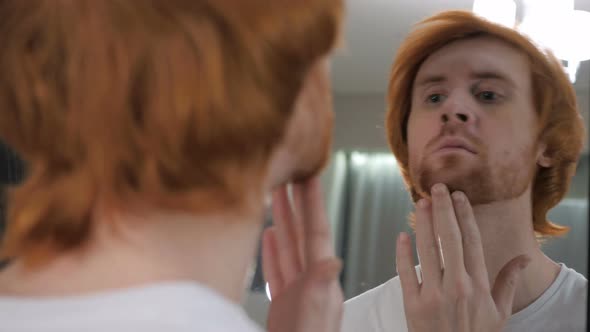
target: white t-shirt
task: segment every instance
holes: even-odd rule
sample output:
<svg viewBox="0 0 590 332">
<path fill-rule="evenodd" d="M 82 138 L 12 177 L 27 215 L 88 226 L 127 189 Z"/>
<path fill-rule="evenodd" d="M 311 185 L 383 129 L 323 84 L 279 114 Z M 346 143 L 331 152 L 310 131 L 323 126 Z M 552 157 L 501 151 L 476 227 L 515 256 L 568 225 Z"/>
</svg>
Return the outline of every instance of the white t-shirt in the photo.
<svg viewBox="0 0 590 332">
<path fill-rule="evenodd" d="M 563 332 L 586 331 L 586 304 L 588 281 L 580 274 L 560 263 L 561 269 L 556 279 L 548 289 L 533 303 L 512 316 L 505 327 L 504 332 L 523 332 L 527 331 L 542 332 L 556 331 Z M 352 299 L 348 300 L 345 304 L 342 332 L 407 332 L 401 285 L 398 276 L 387 282 Z"/>
<path fill-rule="evenodd" d="M 0 332 L 105 332 L 127 332 L 131 331 L 146 332 L 194 332 L 198 331 L 209 332 L 261 332 L 260 327 L 249 318 L 240 306 L 227 300 L 212 290 L 195 283 L 173 282 L 86 295 L 57 298 L 0 297 Z"/>
</svg>

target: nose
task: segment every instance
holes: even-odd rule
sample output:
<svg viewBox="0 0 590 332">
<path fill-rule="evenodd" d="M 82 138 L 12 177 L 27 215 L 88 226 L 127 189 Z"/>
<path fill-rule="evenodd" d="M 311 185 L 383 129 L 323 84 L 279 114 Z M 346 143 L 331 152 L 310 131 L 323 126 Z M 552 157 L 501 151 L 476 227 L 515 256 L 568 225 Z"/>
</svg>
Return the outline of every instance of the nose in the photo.
<svg viewBox="0 0 590 332">
<path fill-rule="evenodd" d="M 451 122 L 457 122 L 466 124 L 475 121 L 475 115 L 471 109 L 470 110 L 470 105 L 461 102 L 461 100 L 449 100 L 444 106 L 442 110 L 441 119 L 444 124 Z M 455 99 L 461 99 L 460 97 Z"/>
<path fill-rule="evenodd" d="M 451 121 L 451 120 L 455 120 L 461 122 L 467 123 L 469 121 L 470 117 L 466 112 L 444 112 L 441 117 L 443 122 L 443 123 L 447 123 Z"/>
</svg>

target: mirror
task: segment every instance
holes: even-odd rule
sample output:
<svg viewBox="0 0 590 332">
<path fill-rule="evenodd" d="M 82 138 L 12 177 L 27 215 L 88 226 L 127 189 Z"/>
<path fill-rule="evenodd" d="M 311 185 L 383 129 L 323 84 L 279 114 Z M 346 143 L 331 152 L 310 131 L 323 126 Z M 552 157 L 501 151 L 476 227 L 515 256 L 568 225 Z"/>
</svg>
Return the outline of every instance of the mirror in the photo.
<svg viewBox="0 0 590 332">
<path fill-rule="evenodd" d="M 507 16 L 497 15 L 500 8 L 513 9 L 510 15 L 521 21 L 540 4 L 571 4 L 572 9 L 585 11 L 590 16 L 590 0 L 565 1 L 509 0 L 493 0 L 494 6 L 483 6 L 484 1 L 475 1 L 482 6 L 474 6 L 473 0 L 420 1 L 400 0 L 347 0 L 347 23 L 345 27 L 345 45 L 333 58 L 332 71 L 335 117 L 334 141 L 331 161 L 322 176 L 328 214 L 334 237 L 334 248 L 345 264 L 340 278 L 346 299 L 351 299 L 386 282 L 396 276 L 396 237 L 401 232 L 413 233 L 407 219 L 414 208 L 396 160 L 389 149 L 385 129 L 386 97 L 391 65 L 398 47 L 406 37 L 415 23 L 438 12 L 453 9 L 471 10 L 475 8 L 505 22 Z M 541 244 L 542 251 L 554 261 L 562 263 L 588 278 L 588 192 L 589 148 L 586 142 L 573 180 L 565 198 L 549 212 L 549 219 L 572 229 L 566 236 L 548 239 Z M 581 54 L 590 54 L 584 35 L 590 28 L 578 29 L 573 23 L 586 24 L 582 20 L 549 25 L 543 20 L 527 21 L 526 30 L 545 29 L 537 35 L 539 42 L 557 43 L 565 48 L 557 50 L 563 57 L 563 66 L 574 86 L 580 110 L 588 129 L 590 121 L 590 63 Z M 264 327 L 269 303 L 267 288 L 260 269 L 260 254 L 252 271 L 253 281 L 244 302 L 244 306 L 249 315 Z M 7 185 L 20 182 L 26 169 L 10 149 L 0 144 L 0 184 Z M 0 200 L 0 218 L 4 216 L 4 200 Z M 272 224 L 272 216 L 266 215 L 265 225 Z M 545 15 L 558 15 L 550 10 L 544 10 Z M 0 233 L 4 224 L 0 219 Z M 571 30 L 558 30 L 564 26 Z"/>
<path fill-rule="evenodd" d="M 335 247 L 345 263 L 341 279 L 346 299 L 350 299 L 387 281 L 396 276 L 395 255 L 396 236 L 402 231 L 413 233 L 406 220 L 413 207 L 396 162 L 389 149 L 385 133 L 384 122 L 389 71 L 397 48 L 415 23 L 438 12 L 451 9 L 472 10 L 474 2 L 466 0 L 440 1 L 416 1 L 348 0 L 347 4 L 346 47 L 334 57 L 332 69 L 335 116 L 334 148 L 331 163 L 322 175 L 328 212 L 333 227 Z M 556 262 L 562 262 L 588 278 L 588 144 L 586 143 L 570 188 L 564 200 L 549 212 L 549 219 L 572 229 L 565 237 L 549 239 L 541 245 L 543 252 Z M 582 115 L 587 129 L 590 122 L 590 61 L 584 61 L 577 68 L 574 86 Z M 264 282 L 260 278 L 255 280 L 256 287 L 246 300 L 245 309 L 263 326 L 268 300 L 264 292 Z M 574 9 L 590 11 L 590 0 L 576 0 Z M 527 1 L 516 1 L 516 15 L 520 16 Z M 565 37 L 580 43 L 585 42 L 575 34 Z"/>
</svg>

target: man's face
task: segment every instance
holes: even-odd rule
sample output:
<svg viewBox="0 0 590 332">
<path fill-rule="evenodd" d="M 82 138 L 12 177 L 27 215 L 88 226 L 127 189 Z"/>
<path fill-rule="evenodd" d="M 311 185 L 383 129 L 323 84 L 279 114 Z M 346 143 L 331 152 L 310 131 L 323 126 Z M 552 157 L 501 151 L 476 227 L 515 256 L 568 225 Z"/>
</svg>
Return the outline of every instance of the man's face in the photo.
<svg viewBox="0 0 590 332">
<path fill-rule="evenodd" d="M 502 41 L 487 36 L 450 43 L 427 58 L 418 71 L 412 90 L 412 105 L 408 123 L 408 141 L 410 176 L 420 196 L 428 196 L 431 186 L 437 183 L 445 183 L 451 191 L 459 190 L 465 192 L 472 204 L 483 204 L 518 197 L 528 189 L 534 177 L 539 150 L 536 140 L 538 125 L 532 99 L 531 77 L 529 63 L 526 56 Z"/>
</svg>

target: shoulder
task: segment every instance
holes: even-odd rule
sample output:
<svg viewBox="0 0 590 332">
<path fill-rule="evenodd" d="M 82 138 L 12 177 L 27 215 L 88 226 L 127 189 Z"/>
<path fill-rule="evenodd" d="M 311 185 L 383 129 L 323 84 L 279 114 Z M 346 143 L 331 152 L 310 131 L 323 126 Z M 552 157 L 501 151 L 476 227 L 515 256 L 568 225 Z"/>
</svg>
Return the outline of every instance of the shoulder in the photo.
<svg viewBox="0 0 590 332">
<path fill-rule="evenodd" d="M 588 283 L 586 278 L 576 271 L 561 264 L 561 271 L 551 286 L 536 300 L 530 305 L 521 311 L 513 315 L 510 319 L 506 327 L 505 331 L 520 331 L 524 330 L 539 331 L 580 331 L 584 329 L 586 318 L 586 304 Z"/>
<path fill-rule="evenodd" d="M 586 277 L 573 269 L 568 267 L 564 265 L 562 265 L 562 269 L 566 270 L 565 271 L 566 279 L 569 282 L 573 282 L 575 286 L 576 285 L 578 286 L 587 287 L 588 281 Z"/>
<path fill-rule="evenodd" d="M 399 278 L 397 276 L 380 285 L 345 302 L 342 328 L 341 332 L 353 332 L 364 331 L 368 332 L 387 331 L 397 332 L 406 331 L 406 325 L 401 286 Z"/>
<path fill-rule="evenodd" d="M 167 316 L 171 318 L 170 322 L 176 326 L 176 329 L 161 329 L 158 331 L 175 331 L 179 332 L 190 331 L 229 332 L 237 331 L 244 332 L 262 332 L 261 327 L 250 318 L 242 307 L 235 303 L 231 302 L 212 290 L 202 286 L 192 285 L 186 285 L 185 289 L 179 288 L 179 292 L 184 290 L 185 294 L 178 294 L 178 301 L 171 303 L 167 311 Z"/>
<path fill-rule="evenodd" d="M 560 282 L 556 296 L 560 298 L 567 303 L 571 303 L 573 305 L 579 304 L 580 305 L 584 304 L 585 305 L 587 296 L 588 280 L 581 274 L 575 271 L 574 269 L 568 268 L 563 264 L 562 269 L 563 277 Z"/>
<path fill-rule="evenodd" d="M 135 331 L 152 332 L 161 331 L 180 332 L 197 331 L 220 332 L 240 331 L 247 332 L 261 332 L 260 327 L 250 319 L 240 306 L 224 298 L 212 290 L 200 285 L 191 283 L 165 283 L 104 292 L 90 295 L 81 295 L 70 297 L 40 298 L 0 298 L 0 331 L 17 330 L 37 331 L 46 330 L 99 332 L 97 331 Z"/>
<path fill-rule="evenodd" d="M 401 296 L 401 286 L 399 278 L 397 276 L 380 285 L 350 299 L 345 302 L 345 311 L 351 310 L 358 311 L 365 311 L 374 305 L 389 301 L 392 295 L 396 298 L 398 294 Z"/>
</svg>

